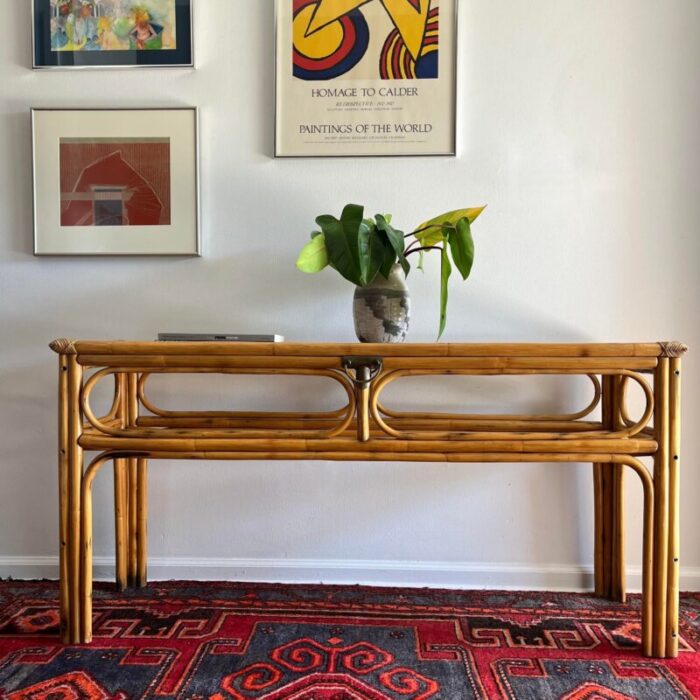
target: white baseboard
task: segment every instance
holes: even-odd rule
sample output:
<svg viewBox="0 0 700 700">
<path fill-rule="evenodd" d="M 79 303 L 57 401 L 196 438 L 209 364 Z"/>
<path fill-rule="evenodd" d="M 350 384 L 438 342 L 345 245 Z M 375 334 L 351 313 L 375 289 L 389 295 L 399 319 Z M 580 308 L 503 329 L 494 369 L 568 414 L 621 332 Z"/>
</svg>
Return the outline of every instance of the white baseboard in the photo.
<svg viewBox="0 0 700 700">
<path fill-rule="evenodd" d="M 499 563 L 468 563 L 401 561 L 283 559 L 184 558 L 151 557 L 148 571 L 150 580 L 222 580 L 254 582 L 352 584 L 480 589 L 504 589 L 589 591 L 593 586 L 592 566 L 503 564 Z M 55 579 L 58 575 L 58 558 L 54 556 L 39 557 L 0 557 L 0 578 L 31 579 Z M 96 580 L 114 580 L 114 561 L 112 557 L 95 557 L 94 571 Z M 700 591 L 700 567 L 688 567 L 681 570 L 681 590 Z M 627 568 L 628 591 L 639 591 L 641 587 L 641 569 L 637 566 Z"/>
</svg>

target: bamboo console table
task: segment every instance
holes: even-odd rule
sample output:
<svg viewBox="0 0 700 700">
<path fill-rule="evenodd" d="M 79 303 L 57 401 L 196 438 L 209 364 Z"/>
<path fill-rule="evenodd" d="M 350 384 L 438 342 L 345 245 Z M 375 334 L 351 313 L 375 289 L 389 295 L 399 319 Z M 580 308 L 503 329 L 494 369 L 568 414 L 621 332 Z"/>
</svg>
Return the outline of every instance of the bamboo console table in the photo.
<svg viewBox="0 0 700 700">
<path fill-rule="evenodd" d="M 678 647 L 680 408 L 681 357 L 687 349 L 682 343 L 603 344 L 364 344 L 99 342 L 55 340 L 50 347 L 59 354 L 60 603 L 62 638 L 66 643 L 90 643 L 92 636 L 92 487 L 96 474 L 107 461 L 113 461 L 115 489 L 116 573 L 118 588 L 146 585 L 147 468 L 151 459 L 448 461 L 453 462 L 592 462 L 595 515 L 595 593 L 614 600 L 625 601 L 623 475 L 626 466 L 638 475 L 643 487 L 642 651 L 645 656 L 676 657 Z M 573 414 L 530 415 L 403 412 L 387 408 L 381 401 L 385 387 L 405 377 L 421 375 L 580 375 L 590 378 L 593 396 L 588 406 Z M 150 375 L 180 373 L 207 373 L 253 375 L 294 375 L 323 377 L 342 386 L 348 401 L 332 412 L 171 411 L 155 406 L 146 392 Z M 114 396 L 110 412 L 98 418 L 91 407 L 93 387 L 108 379 L 114 380 Z M 640 417 L 630 417 L 625 392 L 630 383 L 638 384 L 646 401 Z M 85 469 L 83 455 L 87 450 L 98 453 Z M 653 472 L 641 459 L 652 458 Z"/>
</svg>

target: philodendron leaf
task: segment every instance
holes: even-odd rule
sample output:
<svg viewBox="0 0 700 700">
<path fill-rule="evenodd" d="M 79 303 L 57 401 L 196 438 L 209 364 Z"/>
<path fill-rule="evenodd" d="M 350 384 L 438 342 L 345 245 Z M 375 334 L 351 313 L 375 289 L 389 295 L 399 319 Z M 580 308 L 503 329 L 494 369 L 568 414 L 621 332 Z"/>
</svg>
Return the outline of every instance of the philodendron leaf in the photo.
<svg viewBox="0 0 700 700">
<path fill-rule="evenodd" d="M 452 271 L 446 244 L 441 248 L 441 282 L 440 305 L 440 318 L 439 331 L 437 339 L 438 341 L 442 335 L 446 326 L 446 313 L 448 298 L 448 281 Z"/>
<path fill-rule="evenodd" d="M 311 236 L 312 239 L 318 236 L 323 235 L 321 231 L 312 231 Z"/>
<path fill-rule="evenodd" d="M 328 257 L 326 248 L 324 235 L 320 232 L 316 232 L 311 241 L 304 246 L 300 253 L 296 263 L 297 268 L 303 272 L 308 273 L 315 273 L 320 271 L 328 265 Z"/>
<path fill-rule="evenodd" d="M 363 221 L 364 208 L 362 205 L 348 204 L 343 209 L 340 220 L 347 236 L 351 239 L 357 237 L 361 225 Z"/>
<path fill-rule="evenodd" d="M 406 259 L 404 255 L 405 247 L 405 239 L 402 231 L 397 230 L 392 227 L 385 216 L 378 214 L 375 216 L 377 228 L 385 234 L 389 243 L 393 249 L 404 271 L 404 275 L 408 275 L 410 271 L 410 264 Z"/>
<path fill-rule="evenodd" d="M 375 226 L 369 226 L 365 220 L 360 226 L 358 241 L 360 260 L 362 286 L 366 286 L 373 281 L 380 269 L 385 259 L 385 248 Z"/>
<path fill-rule="evenodd" d="M 482 207 L 461 209 L 444 213 L 420 225 L 416 230 L 415 237 L 425 246 L 436 245 L 445 239 L 444 225 L 456 227 L 457 222 L 463 218 L 467 218 L 472 224 L 484 210 L 485 206 Z"/>
<path fill-rule="evenodd" d="M 414 234 L 416 239 L 420 242 L 421 246 L 430 247 L 436 246 L 446 241 L 447 235 L 447 231 L 450 227 L 446 224 L 439 225 L 435 225 L 424 231 L 417 230 L 420 232 Z"/>
<path fill-rule="evenodd" d="M 362 286 L 362 274 L 359 257 L 359 235 L 362 222 L 363 207 L 356 205 L 347 205 L 344 210 L 340 221 L 330 215 L 324 215 L 317 217 L 316 222 L 323 231 L 329 262 L 339 273 L 349 281 L 358 286 Z"/>
<path fill-rule="evenodd" d="M 384 254 L 384 259 L 380 268 L 380 273 L 384 278 L 388 279 L 392 268 L 398 258 L 393 248 L 389 243 L 387 239 L 386 242 L 383 246 Z"/>
<path fill-rule="evenodd" d="M 465 280 L 469 277 L 472 267 L 474 259 L 474 242 L 471 234 L 470 221 L 465 217 L 457 222 L 456 227 L 448 231 L 448 238 L 453 260 L 463 279 Z"/>
</svg>

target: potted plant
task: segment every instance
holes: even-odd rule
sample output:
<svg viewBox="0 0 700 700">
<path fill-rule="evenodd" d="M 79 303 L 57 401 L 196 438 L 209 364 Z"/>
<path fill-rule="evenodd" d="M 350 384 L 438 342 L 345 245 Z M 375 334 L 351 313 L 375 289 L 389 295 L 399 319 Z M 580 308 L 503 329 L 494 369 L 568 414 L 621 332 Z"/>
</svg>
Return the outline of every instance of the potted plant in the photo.
<svg viewBox="0 0 700 700">
<path fill-rule="evenodd" d="M 423 270 L 423 257 L 426 252 L 438 251 L 441 257 L 441 278 L 439 340 L 445 328 L 448 293 L 448 281 L 454 265 L 465 281 L 470 275 L 474 258 L 474 243 L 470 227 L 485 207 L 463 209 L 444 213 L 422 224 L 407 234 L 391 226 L 391 216 L 378 214 L 373 218 L 365 218 L 363 205 L 347 204 L 339 219 L 331 215 L 321 215 L 315 219 L 319 229 L 312 232 L 311 241 L 304 246 L 297 261 L 297 268 L 306 273 L 316 273 L 329 266 L 355 285 L 354 308 L 355 329 L 359 340 L 363 342 L 402 342 L 406 336 L 410 315 L 410 299 L 405 280 L 411 269 L 410 256 L 418 255 L 417 268 Z"/>
</svg>

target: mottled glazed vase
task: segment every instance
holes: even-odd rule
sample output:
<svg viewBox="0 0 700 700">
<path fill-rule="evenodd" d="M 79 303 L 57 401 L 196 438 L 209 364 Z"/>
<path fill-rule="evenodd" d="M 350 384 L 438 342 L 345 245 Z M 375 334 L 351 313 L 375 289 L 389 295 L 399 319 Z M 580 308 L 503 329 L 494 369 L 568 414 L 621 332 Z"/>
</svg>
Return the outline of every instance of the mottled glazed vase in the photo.
<svg viewBox="0 0 700 700">
<path fill-rule="evenodd" d="M 397 264 L 392 267 L 387 280 L 380 272 L 371 284 L 365 287 L 355 287 L 353 310 L 356 335 L 361 342 L 404 342 L 407 333 L 410 317 L 410 298 L 405 276 L 401 266 Z"/>
</svg>

